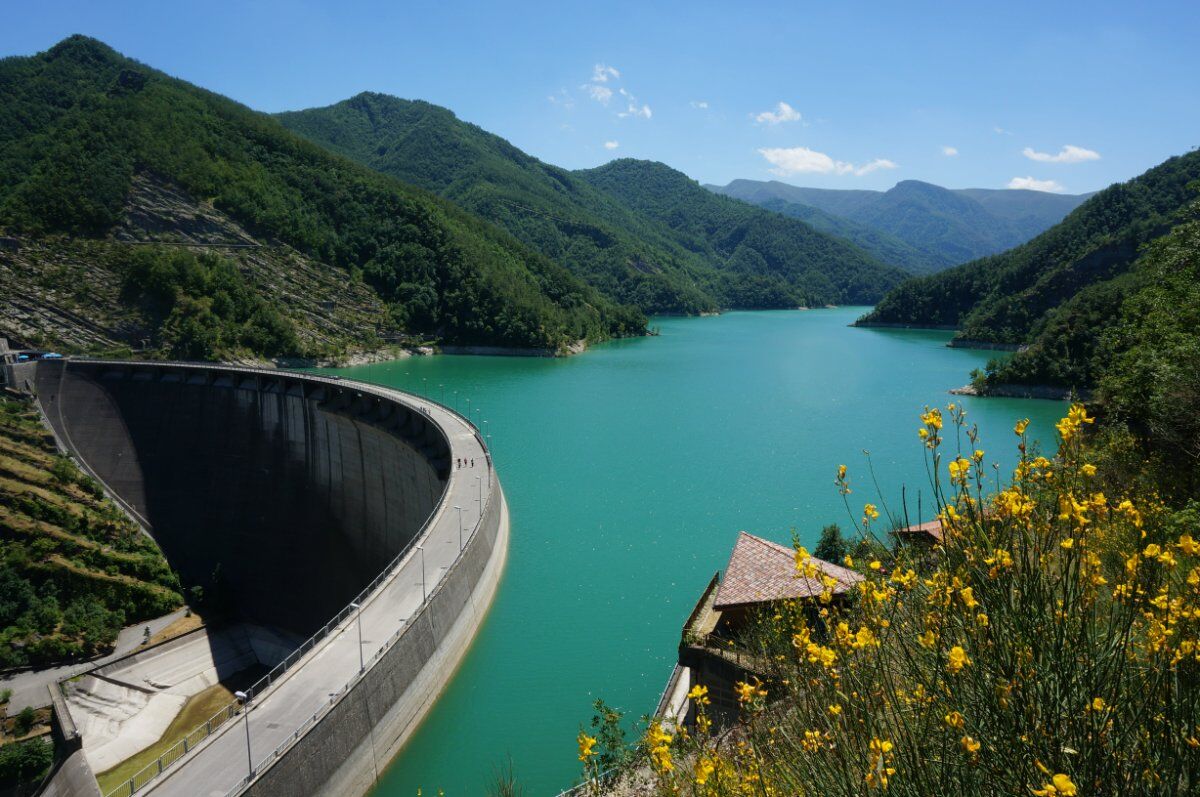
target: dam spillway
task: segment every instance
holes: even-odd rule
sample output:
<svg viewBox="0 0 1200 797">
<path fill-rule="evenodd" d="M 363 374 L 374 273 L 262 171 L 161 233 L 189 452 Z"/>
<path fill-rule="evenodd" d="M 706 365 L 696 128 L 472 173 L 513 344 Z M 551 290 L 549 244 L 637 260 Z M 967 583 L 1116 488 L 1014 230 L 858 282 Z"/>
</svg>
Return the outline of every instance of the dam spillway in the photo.
<svg viewBox="0 0 1200 797">
<path fill-rule="evenodd" d="M 74 360 L 39 364 L 35 378 L 39 403 L 62 445 L 150 530 L 187 587 L 197 583 L 235 608 L 240 619 L 310 640 L 286 658 L 251 695 L 250 709 L 165 766 L 131 782 L 122 794 L 364 794 L 447 682 L 491 602 L 505 558 L 508 528 L 503 495 L 482 438 L 464 418 L 441 406 L 398 391 L 327 377 L 258 369 L 184 364 Z M 474 461 L 474 467 L 457 468 L 457 460 Z"/>
</svg>

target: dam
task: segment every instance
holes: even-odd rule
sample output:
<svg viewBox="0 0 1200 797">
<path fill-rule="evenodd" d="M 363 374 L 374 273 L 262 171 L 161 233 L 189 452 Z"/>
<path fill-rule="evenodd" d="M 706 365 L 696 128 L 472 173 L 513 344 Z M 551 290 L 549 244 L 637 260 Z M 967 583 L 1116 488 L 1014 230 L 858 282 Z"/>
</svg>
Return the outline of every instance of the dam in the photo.
<svg viewBox="0 0 1200 797">
<path fill-rule="evenodd" d="M 200 586 L 208 598 L 227 606 L 239 625 L 210 639 L 181 640 L 104 667 L 104 673 L 51 688 L 57 722 L 66 741 L 83 749 L 56 773 L 45 794 L 133 795 L 359 795 L 368 791 L 444 688 L 487 612 L 504 566 L 509 535 L 507 506 L 484 439 L 468 420 L 446 407 L 404 392 L 343 379 L 275 370 L 178 363 L 73 359 L 39 362 L 23 373 L 59 443 L 154 537 L 186 587 Z M 257 660 L 267 672 L 232 705 L 118 786 L 100 791 L 87 760 L 108 760 L 97 749 L 95 718 L 80 714 L 82 685 L 92 684 L 95 701 L 111 700 L 122 673 L 152 670 L 154 656 L 170 659 L 179 678 L 210 680 L 221 662 Z"/>
</svg>

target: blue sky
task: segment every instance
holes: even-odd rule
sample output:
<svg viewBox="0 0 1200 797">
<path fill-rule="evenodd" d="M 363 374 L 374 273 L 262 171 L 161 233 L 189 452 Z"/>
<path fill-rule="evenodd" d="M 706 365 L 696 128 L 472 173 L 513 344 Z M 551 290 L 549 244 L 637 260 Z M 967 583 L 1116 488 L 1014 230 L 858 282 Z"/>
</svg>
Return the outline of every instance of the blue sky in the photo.
<svg viewBox="0 0 1200 797">
<path fill-rule="evenodd" d="M 325 105 L 367 89 L 436 102 L 546 161 L 570 168 L 592 167 L 621 156 L 660 160 L 703 182 L 723 183 L 741 177 L 824 187 L 886 189 L 901 179 L 921 179 L 955 188 L 1030 185 L 1071 192 L 1093 191 L 1200 145 L 1200 47 L 1200 2 L 805 3 L 508 2 L 504 3 L 126 2 L 9 2 L 0 27 L 0 55 L 37 53 L 75 31 L 97 37 L 129 56 L 262 110 L 275 111 Z"/>
</svg>

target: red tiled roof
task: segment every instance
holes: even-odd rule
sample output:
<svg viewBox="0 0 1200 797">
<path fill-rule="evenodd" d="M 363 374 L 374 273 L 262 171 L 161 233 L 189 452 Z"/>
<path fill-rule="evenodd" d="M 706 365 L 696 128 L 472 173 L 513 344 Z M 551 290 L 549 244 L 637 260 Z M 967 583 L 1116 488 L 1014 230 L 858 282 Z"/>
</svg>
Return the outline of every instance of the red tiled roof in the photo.
<svg viewBox="0 0 1200 797">
<path fill-rule="evenodd" d="M 714 608 L 719 609 L 732 606 L 796 598 L 816 597 L 825 589 L 819 579 L 802 577 L 795 569 L 795 550 L 741 531 L 714 602 Z M 846 591 L 863 578 L 861 574 L 813 557 L 811 561 L 821 571 L 840 582 L 833 590 L 835 594 Z"/>
<path fill-rule="evenodd" d="M 938 542 L 943 542 L 943 533 L 941 521 L 938 518 L 918 525 L 897 529 L 892 533 L 903 535 L 926 535 Z"/>
</svg>

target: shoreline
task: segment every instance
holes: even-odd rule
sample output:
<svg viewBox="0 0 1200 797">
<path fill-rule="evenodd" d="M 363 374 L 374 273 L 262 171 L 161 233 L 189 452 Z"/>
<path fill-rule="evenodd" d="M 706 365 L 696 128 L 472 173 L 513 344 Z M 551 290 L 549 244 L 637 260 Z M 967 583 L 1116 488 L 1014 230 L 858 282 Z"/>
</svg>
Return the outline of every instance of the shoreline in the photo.
<svg viewBox="0 0 1200 797">
<path fill-rule="evenodd" d="M 969 384 L 958 388 L 952 388 L 948 392 L 953 395 L 972 396 L 984 398 L 990 397 L 1003 398 L 1037 399 L 1042 400 L 1065 401 L 1071 400 L 1073 395 L 1084 401 L 1091 400 L 1092 391 L 1077 391 L 1059 386 L 1047 385 L 1024 385 L 1012 383 L 1006 383 L 994 386 L 982 391 Z"/>
</svg>

